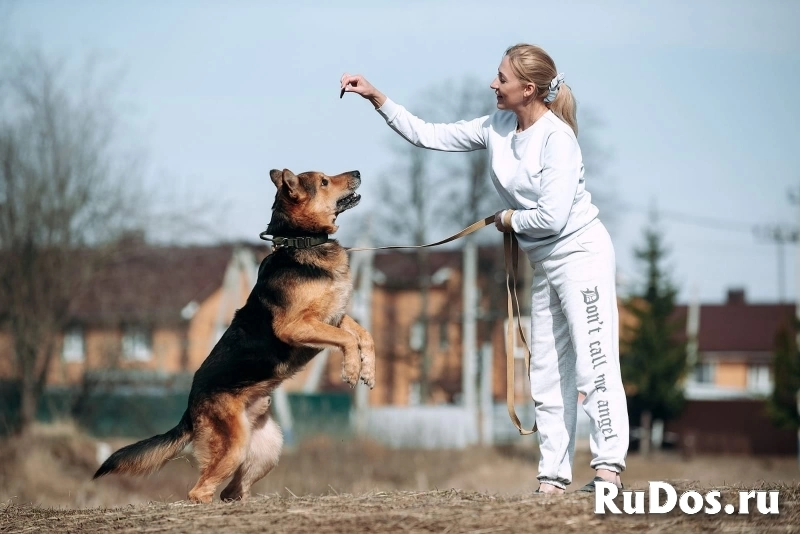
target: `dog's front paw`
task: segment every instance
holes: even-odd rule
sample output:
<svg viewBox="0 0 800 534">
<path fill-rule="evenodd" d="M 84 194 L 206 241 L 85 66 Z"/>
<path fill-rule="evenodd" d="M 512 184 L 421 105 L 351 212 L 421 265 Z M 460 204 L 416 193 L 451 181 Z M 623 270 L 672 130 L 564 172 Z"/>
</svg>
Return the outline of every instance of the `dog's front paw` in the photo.
<svg viewBox="0 0 800 534">
<path fill-rule="evenodd" d="M 349 384 L 354 387 L 358 383 L 360 372 L 360 360 L 355 360 L 359 363 L 353 364 L 346 361 L 343 365 L 342 372 L 342 377 L 343 381 Z"/>
<path fill-rule="evenodd" d="M 213 498 L 213 493 L 209 493 L 205 491 L 196 491 L 194 490 L 190 491 L 188 497 L 191 502 L 201 504 L 208 504 L 212 502 Z"/>
<path fill-rule="evenodd" d="M 371 389 L 373 389 L 376 381 L 375 364 L 375 360 L 374 351 L 369 353 L 362 353 L 362 358 L 361 381 Z"/>
</svg>

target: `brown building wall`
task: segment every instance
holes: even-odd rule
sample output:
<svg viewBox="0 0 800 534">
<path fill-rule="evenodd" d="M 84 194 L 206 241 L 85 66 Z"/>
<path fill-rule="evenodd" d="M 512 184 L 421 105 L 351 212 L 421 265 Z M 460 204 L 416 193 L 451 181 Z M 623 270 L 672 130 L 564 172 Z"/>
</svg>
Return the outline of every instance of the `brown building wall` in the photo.
<svg viewBox="0 0 800 534">
<path fill-rule="evenodd" d="M 122 354 L 122 331 L 115 329 L 97 329 L 84 331 L 84 360 L 80 362 L 64 362 L 60 341 L 52 358 L 48 381 L 48 385 L 58 385 L 75 384 L 81 382 L 85 369 L 107 369 L 111 368 L 156 370 L 168 373 L 175 373 L 181 371 L 181 356 L 183 344 L 182 334 L 179 328 L 157 328 L 152 331 L 151 344 L 152 351 L 148 360 L 132 360 Z"/>
<path fill-rule="evenodd" d="M 754 454 L 797 454 L 797 436 L 794 431 L 777 429 L 768 418 L 765 402 L 760 400 L 725 400 L 723 401 L 687 401 L 685 408 L 679 419 L 667 423 L 665 430 L 677 433 L 680 437 L 680 446 L 688 452 L 707 453 Z"/>
<path fill-rule="evenodd" d="M 188 322 L 179 321 L 170 326 L 154 325 L 150 333 L 151 354 L 147 360 L 133 360 L 122 355 L 122 329 L 84 326 L 84 359 L 80 362 L 66 362 L 62 357 L 62 339 L 56 345 L 48 375 L 48 385 L 79 384 L 86 369 L 104 369 L 108 368 L 156 370 L 171 373 L 196 370 L 209 353 L 216 339 L 217 322 L 221 321 L 223 328 L 229 324 L 235 311 L 243 305 L 249 293 L 245 277 L 241 277 L 239 287 L 235 288 L 235 294 L 224 295 L 222 289 L 217 290 L 201 303 L 192 318 Z M 14 378 L 13 350 L 9 335 L 0 332 L 0 378 Z"/>
</svg>

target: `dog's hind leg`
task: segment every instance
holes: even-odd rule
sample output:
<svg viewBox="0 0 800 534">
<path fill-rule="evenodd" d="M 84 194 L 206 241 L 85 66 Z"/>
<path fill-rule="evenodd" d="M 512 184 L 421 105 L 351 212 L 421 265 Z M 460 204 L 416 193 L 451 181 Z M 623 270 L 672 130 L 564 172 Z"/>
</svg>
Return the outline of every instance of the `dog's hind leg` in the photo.
<svg viewBox="0 0 800 534">
<path fill-rule="evenodd" d="M 226 478 L 230 477 L 245 460 L 249 448 L 251 424 L 247 417 L 241 404 L 236 402 L 214 405 L 214 412 L 201 414 L 195 426 L 195 436 L 194 445 L 195 455 L 200 465 L 200 477 L 188 496 L 192 502 L 210 503 L 217 488 Z"/>
<path fill-rule="evenodd" d="M 268 474 L 278 463 L 283 443 L 283 437 L 279 426 L 267 413 L 260 418 L 251 432 L 250 446 L 245 461 L 240 465 L 231 481 L 223 491 L 220 497 L 224 500 L 246 499 L 250 494 L 250 490 L 253 484 Z"/>
</svg>

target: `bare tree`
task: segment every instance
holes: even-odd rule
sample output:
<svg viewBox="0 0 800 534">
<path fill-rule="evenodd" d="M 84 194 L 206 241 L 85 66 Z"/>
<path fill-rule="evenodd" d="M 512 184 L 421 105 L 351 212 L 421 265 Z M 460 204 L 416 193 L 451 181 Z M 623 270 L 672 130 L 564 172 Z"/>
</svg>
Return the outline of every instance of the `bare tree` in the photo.
<svg viewBox="0 0 800 534">
<path fill-rule="evenodd" d="M 447 154 L 437 154 L 433 157 L 437 175 L 436 186 L 447 200 L 440 208 L 446 218 L 440 222 L 451 228 L 462 228 L 503 208 L 490 179 L 488 154 L 483 149 L 465 153 Z M 491 114 L 496 108 L 493 93 L 483 81 L 474 77 L 466 77 L 458 81 L 447 81 L 428 90 L 423 109 L 426 117 L 429 121 L 448 122 L 473 119 Z"/>
<path fill-rule="evenodd" d="M 431 187 L 429 170 L 430 162 L 430 153 L 402 141 L 394 141 L 398 164 L 395 176 L 401 177 L 392 179 L 384 178 L 380 183 L 380 195 L 384 209 L 377 214 L 380 223 L 389 230 L 395 245 L 399 239 L 405 244 L 422 245 L 428 241 L 431 222 L 435 218 L 431 209 L 435 207 L 436 190 Z M 418 285 L 420 290 L 421 308 L 413 329 L 409 336 L 414 345 L 410 348 L 419 354 L 420 376 L 419 374 L 420 402 L 424 404 L 430 399 L 431 390 L 430 383 L 431 354 L 428 346 L 430 318 L 429 305 L 429 294 L 431 277 L 428 250 L 424 248 L 416 249 L 416 264 Z"/>
<path fill-rule="evenodd" d="M 499 202 L 489 180 L 487 155 L 483 150 L 464 154 L 450 154 L 420 149 L 394 137 L 398 167 L 391 180 L 381 180 L 381 197 L 387 209 L 378 214 L 384 226 L 390 229 L 394 244 L 404 238 L 416 245 L 423 244 L 457 226 L 461 227 L 485 216 Z M 489 89 L 481 91 L 482 85 L 473 79 L 466 79 L 458 83 L 449 82 L 426 91 L 415 112 L 428 121 L 454 121 L 488 115 L 494 107 Z M 429 295 L 431 275 L 427 249 L 418 249 L 415 253 L 421 304 L 421 311 L 415 325 L 416 342 L 420 355 L 420 396 L 423 403 L 430 399 L 430 383 L 431 355 L 428 345 L 430 325 Z M 476 248 L 472 238 L 464 250 L 474 254 L 467 255 L 474 264 L 477 259 Z M 468 309 L 474 312 L 476 304 Z"/>
<path fill-rule="evenodd" d="M 501 209 L 501 203 L 490 180 L 488 155 L 484 149 L 440 158 L 439 185 L 448 201 L 440 206 L 440 210 L 447 215 L 446 226 L 463 228 Z M 464 238 L 462 249 L 463 274 L 462 279 L 462 312 L 460 318 L 450 318 L 460 321 L 462 329 L 462 403 L 470 409 L 476 406 L 477 349 L 479 345 L 477 323 L 480 317 L 478 295 L 478 239 L 498 241 L 497 232 L 486 231 L 481 234 L 470 234 Z M 435 121 L 450 122 L 473 119 L 491 114 L 495 108 L 494 97 L 488 85 L 473 77 L 467 77 L 457 82 L 449 81 L 432 89 L 428 100 L 432 103 L 427 112 Z"/>
<path fill-rule="evenodd" d="M 67 69 L 34 50 L 23 53 L 12 52 L 1 58 L 0 77 L 0 266 L 0 324 L 12 337 L 21 398 L 18 431 L 25 432 L 34 420 L 38 401 L 45 385 L 55 349 L 69 318 L 71 299 L 110 257 L 118 240 L 129 231 L 142 226 L 147 206 L 136 159 L 127 156 L 120 143 L 122 125 L 115 110 L 117 90 L 114 84 L 104 84 L 93 76 L 96 68 L 90 68 L 79 76 L 80 86 L 70 82 Z"/>
</svg>

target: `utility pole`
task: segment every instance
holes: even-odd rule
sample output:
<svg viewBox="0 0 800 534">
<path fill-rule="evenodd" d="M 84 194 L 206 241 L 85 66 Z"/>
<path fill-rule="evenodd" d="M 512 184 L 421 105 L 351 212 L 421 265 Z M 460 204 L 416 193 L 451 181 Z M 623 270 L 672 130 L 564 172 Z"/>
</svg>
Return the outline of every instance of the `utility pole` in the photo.
<svg viewBox="0 0 800 534">
<path fill-rule="evenodd" d="M 795 264 L 795 313 L 796 317 L 800 322 L 800 239 L 798 239 L 798 229 L 800 229 L 800 186 L 796 189 L 788 192 L 789 201 L 798 208 L 796 214 L 798 218 L 797 223 L 797 228 L 794 232 L 795 254 L 796 261 Z M 798 335 L 798 339 L 800 342 L 800 332 Z"/>
<path fill-rule="evenodd" d="M 785 261 L 785 255 L 784 246 L 788 243 L 798 244 L 799 231 L 795 228 L 789 228 L 775 225 L 771 227 L 759 227 L 755 229 L 756 236 L 766 240 L 774 242 L 777 246 L 777 265 L 778 273 L 777 277 L 778 289 L 778 303 L 786 302 L 785 286 L 786 286 Z M 797 276 L 798 281 L 800 281 L 800 272 Z M 800 259 L 800 248 L 797 253 Z M 799 295 L 795 300 L 800 299 Z"/>
<path fill-rule="evenodd" d="M 795 312 L 796 324 L 800 324 L 800 239 L 795 239 L 796 248 L 795 283 Z M 798 224 L 797 228 L 800 228 L 800 187 L 794 190 L 790 190 L 788 195 L 791 203 L 797 207 Z M 800 426 L 797 431 L 798 455 L 798 466 L 800 466 Z M 800 389 L 796 393 L 798 415 L 800 413 Z M 795 347 L 800 348 L 800 331 L 797 331 L 795 340 L 796 342 Z"/>
<path fill-rule="evenodd" d="M 350 261 L 352 282 L 357 283 L 352 300 L 352 313 L 357 322 L 367 331 L 371 331 L 372 297 L 372 272 L 374 257 L 374 251 L 366 250 L 351 256 Z M 357 384 L 355 390 L 355 428 L 357 435 L 362 436 L 366 434 L 369 405 L 369 390 L 366 385 Z M 367 248 L 372 246 L 372 217 L 368 214 L 364 222 L 364 229 L 355 246 Z"/>
<path fill-rule="evenodd" d="M 476 410 L 477 406 L 476 396 L 477 358 L 476 316 L 478 307 L 477 290 L 477 274 L 478 252 L 477 245 L 472 236 L 467 236 L 463 252 L 463 276 L 462 280 L 463 318 L 462 353 L 462 402 L 464 407 L 473 417 L 477 416 Z"/>
</svg>

